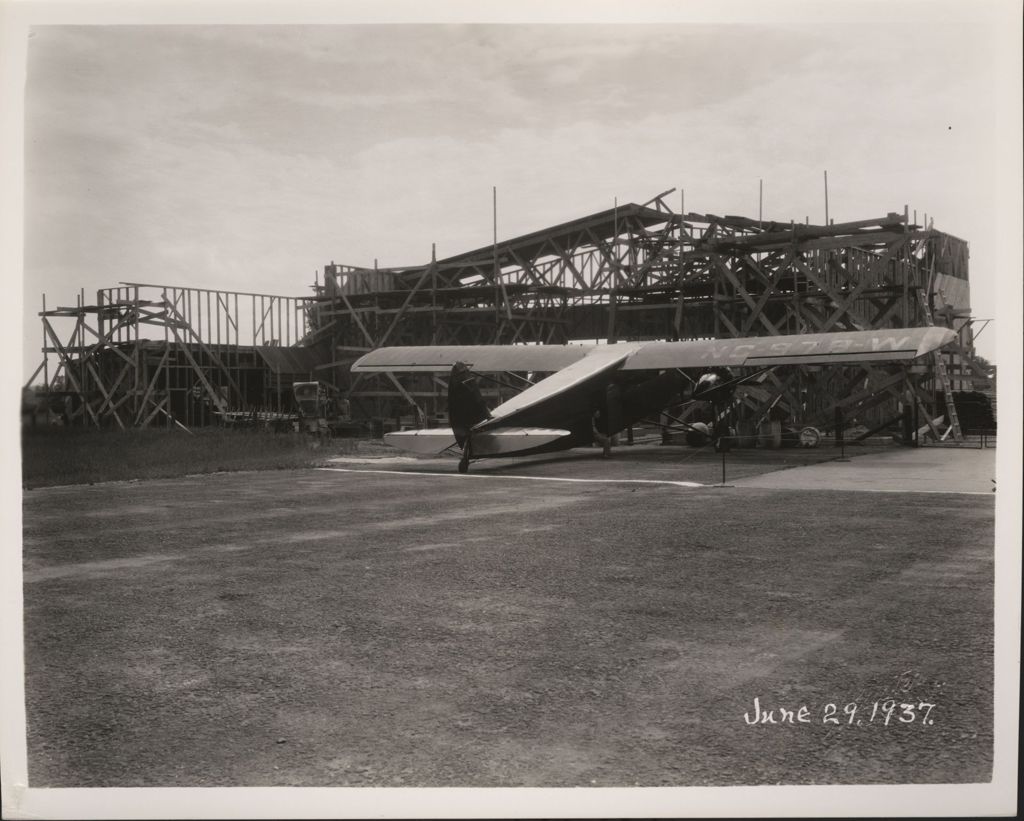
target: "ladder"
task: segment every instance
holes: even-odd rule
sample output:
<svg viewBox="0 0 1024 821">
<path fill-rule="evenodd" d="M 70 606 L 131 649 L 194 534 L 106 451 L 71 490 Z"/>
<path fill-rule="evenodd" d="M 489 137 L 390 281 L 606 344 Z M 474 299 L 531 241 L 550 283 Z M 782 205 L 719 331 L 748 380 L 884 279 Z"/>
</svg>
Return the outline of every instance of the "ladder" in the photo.
<svg viewBox="0 0 1024 821">
<path fill-rule="evenodd" d="M 938 377 L 944 393 L 947 418 L 950 424 L 947 434 L 951 432 L 954 440 L 961 444 L 964 440 L 953 396 L 952 386 L 941 350 L 935 350 L 932 355 Z M 917 290 L 925 321 L 928 326 L 935 326 L 927 297 L 923 288 Z"/>
</svg>

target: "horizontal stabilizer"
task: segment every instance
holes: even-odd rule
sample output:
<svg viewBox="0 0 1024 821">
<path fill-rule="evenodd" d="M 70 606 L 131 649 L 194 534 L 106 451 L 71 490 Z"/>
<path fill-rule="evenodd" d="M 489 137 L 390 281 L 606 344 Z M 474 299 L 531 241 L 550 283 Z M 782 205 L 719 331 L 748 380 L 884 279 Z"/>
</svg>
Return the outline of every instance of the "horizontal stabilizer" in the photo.
<svg viewBox="0 0 1024 821">
<path fill-rule="evenodd" d="M 515 427 L 477 433 L 472 436 L 471 451 L 473 457 L 495 456 L 539 447 L 570 435 L 570 431 L 562 429 Z M 449 428 L 438 428 L 385 433 L 384 442 L 391 446 L 422 455 L 435 455 L 457 445 L 453 430 Z"/>
<path fill-rule="evenodd" d="M 570 431 L 561 429 L 531 428 L 520 427 L 516 428 L 506 428 L 472 434 L 471 451 L 473 457 L 491 456 L 522 451 L 542 446 L 570 435 Z"/>
<path fill-rule="evenodd" d="M 426 455 L 433 455 L 438 454 L 451 447 L 456 445 L 456 438 L 452 429 L 448 428 L 411 430 L 387 433 L 383 436 L 385 444 L 411 452 Z"/>
</svg>

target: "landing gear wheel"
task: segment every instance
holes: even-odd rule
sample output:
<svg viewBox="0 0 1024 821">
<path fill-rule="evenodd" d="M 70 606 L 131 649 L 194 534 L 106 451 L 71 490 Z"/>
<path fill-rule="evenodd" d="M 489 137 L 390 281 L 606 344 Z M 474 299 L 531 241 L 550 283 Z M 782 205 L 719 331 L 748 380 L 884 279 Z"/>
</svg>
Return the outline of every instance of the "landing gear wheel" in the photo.
<svg viewBox="0 0 1024 821">
<path fill-rule="evenodd" d="M 467 474 L 469 470 L 469 460 L 466 458 L 461 458 L 458 464 L 458 472 L 461 474 Z"/>
<path fill-rule="evenodd" d="M 799 434 L 799 442 L 801 447 L 809 448 L 818 447 L 822 439 L 822 434 L 817 428 L 809 426 L 802 429 Z"/>
</svg>

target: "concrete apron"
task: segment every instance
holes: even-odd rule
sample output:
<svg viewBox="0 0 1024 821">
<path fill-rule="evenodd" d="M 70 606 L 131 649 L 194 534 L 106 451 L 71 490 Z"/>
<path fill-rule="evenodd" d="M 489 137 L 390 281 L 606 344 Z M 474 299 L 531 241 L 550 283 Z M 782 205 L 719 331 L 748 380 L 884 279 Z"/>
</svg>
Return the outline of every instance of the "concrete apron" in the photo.
<svg viewBox="0 0 1024 821">
<path fill-rule="evenodd" d="M 993 481 L 996 475 L 995 449 L 936 447 L 900 448 L 889 451 L 858 456 L 855 450 L 847 452 L 850 462 L 834 461 L 782 470 L 730 482 L 738 487 L 889 492 L 991 494 L 995 486 Z"/>
</svg>

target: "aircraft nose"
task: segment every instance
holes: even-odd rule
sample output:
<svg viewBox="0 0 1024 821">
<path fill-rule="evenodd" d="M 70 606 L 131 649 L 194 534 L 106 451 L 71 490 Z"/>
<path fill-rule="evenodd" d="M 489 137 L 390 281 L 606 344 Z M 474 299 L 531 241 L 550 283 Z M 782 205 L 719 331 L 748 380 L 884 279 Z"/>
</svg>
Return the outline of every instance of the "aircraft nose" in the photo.
<svg viewBox="0 0 1024 821">
<path fill-rule="evenodd" d="M 711 394 L 721 386 L 723 380 L 717 373 L 705 373 L 699 377 L 694 387 L 692 394 L 694 399 L 700 399 L 705 398 Z"/>
</svg>

